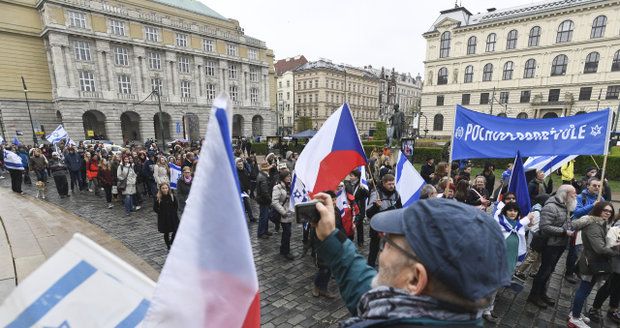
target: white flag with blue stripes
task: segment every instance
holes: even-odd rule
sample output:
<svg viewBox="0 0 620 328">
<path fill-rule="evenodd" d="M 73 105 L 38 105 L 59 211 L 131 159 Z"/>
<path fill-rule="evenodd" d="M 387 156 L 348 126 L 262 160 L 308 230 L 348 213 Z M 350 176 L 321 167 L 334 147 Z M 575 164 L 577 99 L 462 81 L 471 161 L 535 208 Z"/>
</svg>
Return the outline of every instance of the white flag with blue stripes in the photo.
<svg viewBox="0 0 620 328">
<path fill-rule="evenodd" d="M 3 150 L 4 158 L 4 163 L 7 169 L 20 170 L 24 170 L 23 163 L 21 157 L 15 153 L 11 151 L 5 150 Z"/>
<path fill-rule="evenodd" d="M 25 327 L 136 327 L 141 323 L 148 308 L 156 284 L 143 274 L 83 235 L 75 234 L 71 240 L 17 286 L 0 307 L 0 327 L 12 328 Z"/>
<path fill-rule="evenodd" d="M 361 175 L 360 176 L 360 186 L 365 189 L 368 190 L 369 190 L 368 182 L 366 172 L 365 166 L 361 166 L 359 167 Z"/>
<path fill-rule="evenodd" d="M 67 132 L 62 125 L 59 125 L 51 134 L 46 137 L 46 138 L 50 143 L 55 144 L 68 137 L 68 133 Z"/>
<path fill-rule="evenodd" d="M 182 176 L 181 167 L 172 163 L 169 163 L 170 179 L 170 188 L 174 190 L 178 189 L 177 188 L 177 183 L 180 177 Z"/>
<path fill-rule="evenodd" d="M 406 156 L 399 150 L 395 172 L 396 188 L 400 196 L 403 207 L 407 207 L 420 198 L 421 190 L 425 183 L 424 179 L 421 176 L 415 169 L 413 165 L 408 161 Z"/>
<path fill-rule="evenodd" d="M 302 203 L 310 200 L 309 193 L 306 188 L 304 183 L 298 178 L 296 174 L 293 174 L 293 178 L 291 184 L 291 195 L 289 205 L 290 210 L 294 210 L 296 204 Z"/>
<path fill-rule="evenodd" d="M 523 165 L 525 171 L 536 170 L 542 170 L 546 177 L 558 169 L 563 165 L 571 160 L 575 159 L 579 155 L 560 155 L 556 156 L 534 156 L 530 157 L 525 161 Z"/>
</svg>

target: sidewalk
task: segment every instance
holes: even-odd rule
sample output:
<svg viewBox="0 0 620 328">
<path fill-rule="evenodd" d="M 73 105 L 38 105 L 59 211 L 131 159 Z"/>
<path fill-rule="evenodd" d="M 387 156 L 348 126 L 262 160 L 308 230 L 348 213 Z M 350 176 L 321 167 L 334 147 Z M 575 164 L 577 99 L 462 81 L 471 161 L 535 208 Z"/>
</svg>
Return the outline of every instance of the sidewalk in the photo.
<svg viewBox="0 0 620 328">
<path fill-rule="evenodd" d="M 43 202 L 27 195 L 19 195 L 6 188 L 0 188 L 0 197 L 2 204 L 0 211 L 0 301 L 5 299 L 15 287 L 40 265 L 61 247 L 77 232 L 81 233 L 99 244 L 142 272 L 156 282 L 159 273 L 143 260 L 128 249 L 119 241 L 113 238 L 98 227 L 71 213 L 49 202 Z"/>
</svg>

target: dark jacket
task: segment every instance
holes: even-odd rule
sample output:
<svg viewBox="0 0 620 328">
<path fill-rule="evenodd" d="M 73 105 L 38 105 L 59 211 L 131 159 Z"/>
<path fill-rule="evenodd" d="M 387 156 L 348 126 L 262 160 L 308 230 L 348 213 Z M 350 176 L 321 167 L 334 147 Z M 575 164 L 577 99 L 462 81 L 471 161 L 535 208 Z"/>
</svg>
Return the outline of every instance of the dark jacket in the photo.
<svg viewBox="0 0 620 328">
<path fill-rule="evenodd" d="M 177 182 L 177 186 L 176 193 L 178 200 L 178 204 L 179 212 L 182 214 L 186 205 L 186 202 L 188 198 L 193 180 L 189 183 L 185 182 L 185 181 L 182 175 L 178 180 Z"/>
<path fill-rule="evenodd" d="M 241 190 L 243 192 L 248 192 L 250 189 L 251 185 L 250 181 L 250 177 L 248 173 L 245 169 L 240 169 L 242 170 L 237 169 L 237 173 L 240 184 Z"/>
<path fill-rule="evenodd" d="M 64 155 L 65 162 L 67 167 L 70 171 L 75 172 L 79 171 L 81 168 L 81 160 L 80 156 L 77 152 L 73 152 L 73 153 L 67 151 Z"/>
<path fill-rule="evenodd" d="M 366 201 L 369 196 L 369 191 L 361 186 L 359 181 L 355 184 L 353 184 L 349 181 L 345 181 L 345 188 L 346 192 L 354 196 L 354 201 L 356 205 L 357 205 L 359 209 L 359 213 L 356 215 L 356 219 L 359 220 L 364 218 L 366 214 Z"/>
<path fill-rule="evenodd" d="M 475 192 L 473 187 L 468 191 L 468 195 L 467 199 L 465 203 L 466 203 L 473 206 L 478 206 L 482 204 L 480 198 L 478 194 L 479 194 L 488 200 L 489 198 L 489 194 L 486 189 L 478 190 L 477 188 Z"/>
<path fill-rule="evenodd" d="M 555 196 L 549 199 L 542 208 L 540 218 L 540 230 L 546 238 L 548 236 L 547 245 L 552 246 L 566 246 L 568 242 L 567 230 L 578 230 L 589 224 L 589 217 L 585 217 L 571 222 L 569 212 L 566 207 L 559 198 Z"/>
<path fill-rule="evenodd" d="M 42 155 L 38 156 L 32 156 L 30 159 L 30 168 L 35 171 L 43 170 L 47 168 L 47 165 L 46 158 Z"/>
<path fill-rule="evenodd" d="M 63 161 L 57 158 L 53 158 L 49 160 L 49 165 L 52 176 L 62 176 L 67 174 L 68 173 L 67 168 L 64 164 Z"/>
<path fill-rule="evenodd" d="M 17 155 L 21 158 L 23 167 L 24 167 L 25 171 L 28 171 L 29 169 L 29 158 L 28 154 L 24 151 L 18 151 Z M 2 159 L 0 159 L 0 166 L 2 162 Z M 4 153 L 2 152 L 0 151 L 0 153 Z"/>
<path fill-rule="evenodd" d="M 97 178 L 102 186 L 105 187 L 110 187 L 113 185 L 114 181 L 114 177 L 112 171 L 113 170 L 101 169 L 98 171 L 98 175 Z"/>
<path fill-rule="evenodd" d="M 176 232 L 179 224 L 178 212 L 178 205 L 177 198 L 170 194 L 161 197 L 163 198 L 159 201 L 155 198 L 153 211 L 157 213 L 158 232 L 163 233 Z"/>
<path fill-rule="evenodd" d="M 592 216 L 585 216 L 592 218 L 592 223 L 582 229 L 583 250 L 578 263 L 579 273 L 583 275 L 591 275 L 595 274 L 591 270 L 588 264 L 606 262 L 610 261 L 610 256 L 619 255 L 613 250 L 606 246 L 606 237 L 608 228 L 604 218 Z"/>
<path fill-rule="evenodd" d="M 434 165 L 430 165 L 426 163 L 421 167 L 421 169 L 420 174 L 425 181 L 426 183 L 430 183 L 431 181 L 430 175 L 434 173 L 435 170 Z"/>
<path fill-rule="evenodd" d="M 540 182 L 535 178 L 528 183 L 528 189 L 531 201 L 533 202 L 534 199 L 541 194 L 541 192 L 540 194 L 541 189 L 547 194 L 551 194 L 553 190 L 553 184 L 551 178 L 547 184 L 544 180 Z"/>
<path fill-rule="evenodd" d="M 492 195 L 494 190 L 495 180 L 495 176 L 493 172 L 487 175 L 484 171 L 482 174 L 485 178 L 486 179 L 485 188 L 487 192 L 487 195 Z"/>
<path fill-rule="evenodd" d="M 271 197 L 272 191 L 271 183 L 268 175 L 264 172 L 260 172 L 257 177 L 256 197 L 256 201 L 257 201 L 259 205 L 267 206 L 271 205 L 271 201 L 272 201 Z"/>
<path fill-rule="evenodd" d="M 368 209 L 366 210 L 366 214 L 368 218 L 372 218 L 377 213 L 398 208 L 402 208 L 400 196 L 396 190 L 390 192 L 384 189 L 382 185 L 379 185 L 377 191 L 370 194 L 369 205 Z M 381 202 L 381 206 L 379 207 L 374 203 L 378 198 Z"/>
</svg>

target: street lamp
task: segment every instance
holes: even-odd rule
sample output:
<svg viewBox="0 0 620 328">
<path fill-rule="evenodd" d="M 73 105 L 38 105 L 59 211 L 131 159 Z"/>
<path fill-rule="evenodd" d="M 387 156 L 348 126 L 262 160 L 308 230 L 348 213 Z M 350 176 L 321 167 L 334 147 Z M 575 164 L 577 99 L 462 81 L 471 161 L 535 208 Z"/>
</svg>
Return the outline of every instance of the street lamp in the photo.
<svg viewBox="0 0 620 328">
<path fill-rule="evenodd" d="M 25 98 L 29 115 L 32 131 L 33 142 L 33 146 L 37 146 L 37 140 L 34 128 L 30 107 L 29 108 L 28 90 L 25 83 L 23 76 L 21 76 L 21 78 L 23 86 L 23 90 L 25 94 Z"/>
<path fill-rule="evenodd" d="M 163 113 L 161 104 L 161 100 L 159 90 L 155 87 L 151 93 L 156 95 L 158 100 L 159 114 L 159 121 L 161 134 L 161 138 L 162 150 L 164 154 L 165 152 L 166 146 L 165 142 L 165 138 L 163 122 Z"/>
</svg>

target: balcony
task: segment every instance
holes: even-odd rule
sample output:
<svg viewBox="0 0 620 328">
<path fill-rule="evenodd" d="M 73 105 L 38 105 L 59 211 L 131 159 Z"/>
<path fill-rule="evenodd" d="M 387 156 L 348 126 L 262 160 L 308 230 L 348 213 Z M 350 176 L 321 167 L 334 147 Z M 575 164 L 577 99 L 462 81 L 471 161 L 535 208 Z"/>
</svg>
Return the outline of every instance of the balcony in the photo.
<svg viewBox="0 0 620 328">
<path fill-rule="evenodd" d="M 195 97 L 180 97 L 181 102 L 184 103 L 196 103 L 197 101 Z"/>
<path fill-rule="evenodd" d="M 101 92 L 91 91 L 80 91 L 79 94 L 80 98 L 86 98 L 97 99 L 102 98 L 102 94 Z"/>
<path fill-rule="evenodd" d="M 137 100 L 137 96 L 135 94 L 127 93 L 117 93 L 117 98 L 121 100 Z"/>
</svg>

